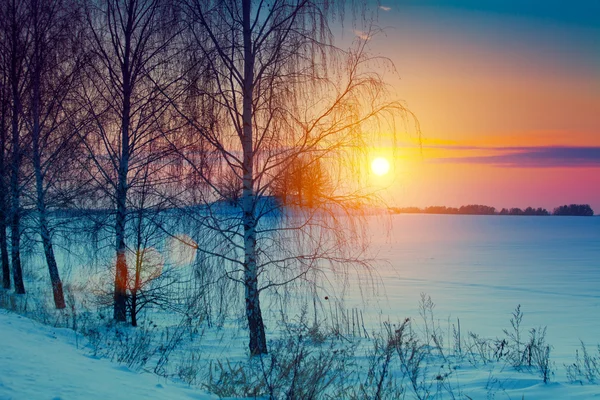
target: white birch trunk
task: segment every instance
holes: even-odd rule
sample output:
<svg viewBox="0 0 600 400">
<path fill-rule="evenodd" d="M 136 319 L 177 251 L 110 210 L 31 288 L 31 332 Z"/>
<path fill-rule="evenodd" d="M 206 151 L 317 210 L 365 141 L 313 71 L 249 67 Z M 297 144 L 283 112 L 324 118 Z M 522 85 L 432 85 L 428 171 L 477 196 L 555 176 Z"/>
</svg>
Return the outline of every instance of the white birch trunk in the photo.
<svg viewBox="0 0 600 400">
<path fill-rule="evenodd" d="M 260 305 L 258 285 L 258 277 L 256 253 L 256 222 L 255 207 L 256 199 L 254 191 L 254 170 L 253 127 L 252 123 L 253 115 L 252 103 L 253 97 L 254 63 L 254 56 L 252 48 L 251 25 L 250 17 L 251 9 L 251 0 L 243 0 L 244 67 L 243 110 L 243 128 L 242 137 L 243 159 L 243 189 L 242 198 L 244 241 L 244 277 L 246 312 L 250 339 L 249 346 L 251 355 L 267 354 L 265 331 Z"/>
<path fill-rule="evenodd" d="M 131 100 L 132 91 L 131 84 L 130 57 L 133 26 L 133 17 L 129 9 L 127 23 L 124 34 L 125 46 L 121 68 L 122 78 L 122 93 L 123 97 L 122 106 L 121 133 L 121 150 L 120 154 L 116 195 L 116 222 L 115 226 L 116 236 L 116 265 L 114 295 L 114 319 L 118 321 L 126 321 L 128 269 L 126 259 L 126 244 L 125 240 L 126 232 L 127 204 L 128 179 L 130 150 L 130 140 L 129 136 L 130 130 Z"/>
</svg>

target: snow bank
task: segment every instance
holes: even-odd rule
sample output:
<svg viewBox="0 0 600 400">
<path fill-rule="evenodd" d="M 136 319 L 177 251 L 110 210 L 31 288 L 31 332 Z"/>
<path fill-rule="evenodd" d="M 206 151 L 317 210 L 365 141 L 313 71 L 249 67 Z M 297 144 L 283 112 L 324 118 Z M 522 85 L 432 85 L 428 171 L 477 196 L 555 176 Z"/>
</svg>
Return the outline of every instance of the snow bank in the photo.
<svg viewBox="0 0 600 400">
<path fill-rule="evenodd" d="M 0 400 L 22 400 L 49 399 L 55 400 L 86 399 L 126 399 L 130 400 L 143 399 L 184 399 L 207 400 L 217 398 L 200 391 L 170 382 L 149 373 L 138 373 L 106 360 L 87 357 L 85 349 L 77 348 L 75 334 L 72 330 L 47 327 L 27 318 L 0 310 Z"/>
</svg>

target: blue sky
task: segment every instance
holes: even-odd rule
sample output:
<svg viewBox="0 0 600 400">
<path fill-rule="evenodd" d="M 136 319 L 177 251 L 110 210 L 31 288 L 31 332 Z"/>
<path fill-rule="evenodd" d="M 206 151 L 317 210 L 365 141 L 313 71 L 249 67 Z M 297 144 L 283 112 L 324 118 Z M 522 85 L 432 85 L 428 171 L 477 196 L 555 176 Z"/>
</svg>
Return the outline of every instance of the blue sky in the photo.
<svg viewBox="0 0 600 400">
<path fill-rule="evenodd" d="M 530 0 L 396 0 L 381 3 L 385 5 L 431 7 L 469 11 L 475 11 L 516 16 L 542 20 L 553 23 L 576 25 L 581 27 L 600 28 L 600 0 L 575 0 L 571 1 L 559 0 L 534 1 Z"/>
</svg>

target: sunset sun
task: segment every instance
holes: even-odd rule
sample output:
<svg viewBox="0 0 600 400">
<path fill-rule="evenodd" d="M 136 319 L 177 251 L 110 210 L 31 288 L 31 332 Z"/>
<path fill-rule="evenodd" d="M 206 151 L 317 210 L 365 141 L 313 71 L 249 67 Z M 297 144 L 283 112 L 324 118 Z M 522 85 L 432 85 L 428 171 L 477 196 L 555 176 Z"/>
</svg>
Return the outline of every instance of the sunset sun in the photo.
<svg viewBox="0 0 600 400">
<path fill-rule="evenodd" d="M 389 164 L 388 160 L 382 157 L 379 157 L 374 159 L 371 165 L 372 170 L 375 175 L 382 176 L 388 173 L 390 168 L 390 164 Z"/>
</svg>

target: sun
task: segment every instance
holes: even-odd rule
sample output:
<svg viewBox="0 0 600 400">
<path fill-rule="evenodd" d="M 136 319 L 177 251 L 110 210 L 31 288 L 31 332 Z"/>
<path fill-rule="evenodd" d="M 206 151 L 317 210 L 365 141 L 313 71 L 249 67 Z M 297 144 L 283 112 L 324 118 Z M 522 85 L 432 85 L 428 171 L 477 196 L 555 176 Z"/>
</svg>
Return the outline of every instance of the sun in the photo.
<svg viewBox="0 0 600 400">
<path fill-rule="evenodd" d="M 378 157 L 373 160 L 373 161 L 371 165 L 372 170 L 375 175 L 382 176 L 388 173 L 390 169 L 390 165 L 387 159 L 386 159 L 382 157 Z"/>
</svg>

